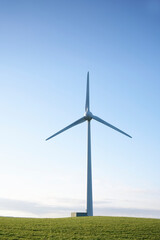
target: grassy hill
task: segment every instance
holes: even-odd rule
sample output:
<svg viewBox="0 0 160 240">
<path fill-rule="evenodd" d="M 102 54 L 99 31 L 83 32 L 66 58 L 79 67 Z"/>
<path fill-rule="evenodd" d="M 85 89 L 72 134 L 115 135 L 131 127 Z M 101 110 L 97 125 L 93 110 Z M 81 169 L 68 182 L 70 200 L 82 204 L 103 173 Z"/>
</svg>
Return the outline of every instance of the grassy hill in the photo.
<svg viewBox="0 0 160 240">
<path fill-rule="evenodd" d="M 138 218 L 116 217 L 89 217 L 71 218 L 49 219 L 43 219 L 21 218 L 14 218 L 0 217 L 0 240 L 6 239 L 7 240 L 26 239 L 30 240 L 35 239 L 41 239 L 45 240 L 52 239 L 78 239 L 103 240 L 101 239 L 110 240 L 117 240 L 126 239 L 143 240 L 145 239 L 160 240 L 160 219 L 146 219 Z"/>
</svg>

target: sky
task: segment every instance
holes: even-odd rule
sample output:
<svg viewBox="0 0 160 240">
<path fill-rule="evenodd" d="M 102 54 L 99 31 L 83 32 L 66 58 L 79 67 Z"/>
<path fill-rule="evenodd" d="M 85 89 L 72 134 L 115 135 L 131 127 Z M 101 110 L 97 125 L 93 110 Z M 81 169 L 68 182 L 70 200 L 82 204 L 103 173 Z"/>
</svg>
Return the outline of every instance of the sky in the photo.
<svg viewBox="0 0 160 240">
<path fill-rule="evenodd" d="M 93 211 L 95 216 L 127 216 L 160 218 L 160 179 L 159 175 L 160 163 L 160 112 L 159 108 L 160 98 L 160 26 L 160 2 L 156 0 L 137 0 L 133 1 L 121 0 L 45 0 L 24 1 L 0 0 L 0 136 L 0 216 L 31 217 L 69 217 L 71 212 L 85 211 L 86 207 L 87 147 L 87 124 L 83 123 L 46 142 L 46 138 L 83 116 L 85 105 L 87 71 L 90 73 L 90 106 L 92 113 L 96 115 L 131 135 L 131 139 L 93 120 L 91 124 L 92 157 L 93 195 Z"/>
</svg>

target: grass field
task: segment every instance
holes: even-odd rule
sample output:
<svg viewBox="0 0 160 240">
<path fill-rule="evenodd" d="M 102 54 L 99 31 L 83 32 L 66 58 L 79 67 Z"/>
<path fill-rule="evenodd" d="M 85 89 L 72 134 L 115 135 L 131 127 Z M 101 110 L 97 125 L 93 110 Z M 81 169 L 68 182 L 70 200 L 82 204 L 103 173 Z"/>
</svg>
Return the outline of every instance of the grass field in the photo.
<svg viewBox="0 0 160 240">
<path fill-rule="evenodd" d="M 138 218 L 116 217 L 89 217 L 71 218 L 49 219 L 43 219 L 21 218 L 14 218 L 0 217 L 0 239 L 12 240 L 21 239 L 30 239 L 28 240 L 37 239 L 41 239 L 45 240 L 52 239 L 84 239 L 103 240 L 101 239 L 110 240 L 117 240 L 126 239 L 143 240 L 145 239 L 160 240 L 160 219 L 146 219 Z"/>
</svg>

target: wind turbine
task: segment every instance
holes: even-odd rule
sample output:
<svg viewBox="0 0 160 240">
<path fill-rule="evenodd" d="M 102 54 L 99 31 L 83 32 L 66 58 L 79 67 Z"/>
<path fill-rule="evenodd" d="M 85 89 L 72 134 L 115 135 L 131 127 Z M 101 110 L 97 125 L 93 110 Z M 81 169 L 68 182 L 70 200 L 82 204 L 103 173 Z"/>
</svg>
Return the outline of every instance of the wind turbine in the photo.
<svg viewBox="0 0 160 240">
<path fill-rule="evenodd" d="M 86 121 L 87 121 L 88 126 L 87 133 L 87 211 L 86 215 L 89 216 L 93 216 L 93 209 L 92 190 L 92 177 L 91 158 L 91 131 L 90 126 L 92 118 L 93 119 L 115 130 L 127 136 L 128 137 L 132 138 L 132 137 L 123 131 L 114 126 L 98 117 L 94 115 L 90 112 L 89 90 L 89 71 L 87 74 L 87 81 L 86 98 L 85 111 L 84 116 L 66 127 L 54 134 L 46 139 L 46 141 L 69 129 L 73 127 Z"/>
</svg>

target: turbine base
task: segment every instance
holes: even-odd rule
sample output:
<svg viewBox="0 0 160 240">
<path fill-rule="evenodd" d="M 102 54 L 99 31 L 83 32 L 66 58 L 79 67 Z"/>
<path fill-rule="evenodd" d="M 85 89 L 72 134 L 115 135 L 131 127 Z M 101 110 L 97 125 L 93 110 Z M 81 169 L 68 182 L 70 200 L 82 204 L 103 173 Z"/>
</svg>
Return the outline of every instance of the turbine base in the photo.
<svg viewBox="0 0 160 240">
<path fill-rule="evenodd" d="M 88 212 L 72 212 L 71 215 L 71 217 L 83 217 L 88 216 L 87 213 Z"/>
</svg>

